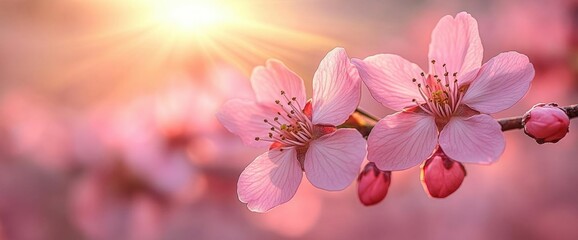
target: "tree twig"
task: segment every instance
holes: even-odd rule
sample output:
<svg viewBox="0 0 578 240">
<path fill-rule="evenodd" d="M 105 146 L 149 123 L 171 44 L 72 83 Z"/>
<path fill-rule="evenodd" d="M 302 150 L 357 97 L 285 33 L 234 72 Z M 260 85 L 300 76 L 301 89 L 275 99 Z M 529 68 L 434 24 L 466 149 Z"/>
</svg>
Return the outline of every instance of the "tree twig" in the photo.
<svg viewBox="0 0 578 240">
<path fill-rule="evenodd" d="M 376 122 L 380 120 L 381 119 L 373 115 L 362 109 L 358 108 L 357 107 L 356 112 L 367 118 L 372 120 Z"/>
<path fill-rule="evenodd" d="M 522 120 L 523 120 L 523 116 L 518 116 L 520 117 L 514 117 L 498 119 L 498 124 L 499 122 L 502 128 L 502 131 L 505 131 L 517 129 L 523 129 Z M 561 107 L 566 113 L 570 119 L 578 117 L 578 103 L 573 105 Z"/>
<path fill-rule="evenodd" d="M 523 116 L 519 116 L 515 117 L 503 118 L 497 120 L 501 126 L 503 131 L 518 129 L 522 129 L 523 127 L 522 122 Z M 578 117 L 578 104 L 561 107 L 566 113 L 570 119 Z M 381 119 L 359 108 L 357 108 L 356 112 L 367 118 L 377 122 Z"/>
</svg>

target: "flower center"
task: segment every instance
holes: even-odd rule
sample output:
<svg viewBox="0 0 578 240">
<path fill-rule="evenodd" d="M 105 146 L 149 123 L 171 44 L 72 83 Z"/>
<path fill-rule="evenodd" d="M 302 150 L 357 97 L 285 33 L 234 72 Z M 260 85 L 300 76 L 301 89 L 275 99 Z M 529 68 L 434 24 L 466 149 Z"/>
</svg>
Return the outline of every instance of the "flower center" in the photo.
<svg viewBox="0 0 578 240">
<path fill-rule="evenodd" d="M 421 72 L 421 82 L 414 78 L 412 80 L 416 85 L 422 98 L 420 99 L 412 99 L 413 102 L 424 111 L 438 118 L 445 119 L 449 118 L 457 111 L 463 97 L 465 90 L 466 89 L 458 87 L 457 72 L 453 73 L 450 77 L 445 64 L 443 64 L 444 72 L 441 77 L 435 73 L 426 75 L 425 73 Z M 432 59 L 431 63 L 435 65 L 436 61 Z"/>
<path fill-rule="evenodd" d="M 295 147 L 305 147 L 313 137 L 313 125 L 311 121 L 304 111 L 300 104 L 294 96 L 290 100 L 286 95 L 285 91 L 281 91 L 281 95 L 284 101 L 279 100 L 275 100 L 275 104 L 279 107 L 278 110 L 273 118 L 263 120 L 269 129 L 268 136 L 255 138 L 256 141 L 267 141 L 272 142 L 271 148 L 280 148 L 281 152 L 284 149 Z"/>
</svg>

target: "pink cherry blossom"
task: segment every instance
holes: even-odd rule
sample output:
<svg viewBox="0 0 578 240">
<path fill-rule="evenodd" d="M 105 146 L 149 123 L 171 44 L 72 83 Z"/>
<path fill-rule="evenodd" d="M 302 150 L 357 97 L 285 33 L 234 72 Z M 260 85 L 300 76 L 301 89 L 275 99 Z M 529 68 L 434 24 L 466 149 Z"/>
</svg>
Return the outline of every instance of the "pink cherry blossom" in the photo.
<svg viewBox="0 0 578 240">
<path fill-rule="evenodd" d="M 355 110 L 360 100 L 361 91 L 360 87 L 361 81 L 356 69 L 347 56 L 345 50 L 337 48 L 326 54 L 313 78 L 313 98 L 306 103 L 304 81 L 282 63 L 276 60 L 268 60 L 265 67 L 258 67 L 252 72 L 251 83 L 256 95 L 255 100 L 233 99 L 224 104 L 217 117 L 228 130 L 240 136 L 246 144 L 258 147 L 268 146 L 269 150 L 255 159 L 241 174 L 238 183 L 238 194 L 240 201 L 247 203 L 250 210 L 260 212 L 266 211 L 291 199 L 296 192 L 304 172 L 310 182 L 318 188 L 334 191 L 346 188 L 356 177 L 366 153 L 366 143 L 361 134 L 353 129 L 337 129 L 336 126 L 344 123 Z"/>
<path fill-rule="evenodd" d="M 373 129 L 368 138 L 368 160 L 375 162 L 381 170 L 402 170 L 418 165 L 431 155 L 435 147 L 439 144 L 448 157 L 460 162 L 488 164 L 497 160 L 504 150 L 505 142 L 499 124 L 489 115 L 509 108 L 522 98 L 528 90 L 534 75 L 534 68 L 525 55 L 515 52 L 503 52 L 481 66 L 483 49 L 480 39 L 476 20 L 467 13 L 463 12 L 454 17 L 445 15 L 433 30 L 428 57 L 430 62 L 429 71 L 425 72 L 417 65 L 397 55 L 383 54 L 368 57 L 362 61 L 354 58 L 353 63 L 358 67 L 360 75 L 374 98 L 385 106 L 399 111 L 380 120 Z"/>
</svg>

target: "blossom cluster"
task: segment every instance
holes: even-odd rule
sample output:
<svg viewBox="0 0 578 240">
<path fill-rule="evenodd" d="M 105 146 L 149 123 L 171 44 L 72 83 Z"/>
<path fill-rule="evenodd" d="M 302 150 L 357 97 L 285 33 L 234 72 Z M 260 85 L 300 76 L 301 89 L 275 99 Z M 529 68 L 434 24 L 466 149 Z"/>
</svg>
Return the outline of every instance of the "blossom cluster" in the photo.
<svg viewBox="0 0 578 240">
<path fill-rule="evenodd" d="M 303 80 L 280 61 L 272 60 L 252 71 L 251 82 L 255 95 L 255 99 L 233 99 L 223 105 L 216 118 L 231 132 L 238 135 L 248 146 L 268 147 L 268 151 L 259 156 L 241 173 L 238 183 L 238 197 L 251 211 L 264 212 L 290 200 L 296 192 L 304 174 L 310 183 L 320 189 L 332 191 L 343 190 L 355 180 L 364 159 L 370 161 L 358 177 L 360 201 L 367 205 L 375 204 L 385 197 L 391 180 L 391 171 L 405 170 L 423 163 L 421 178 L 425 189 L 431 197 L 443 198 L 454 192 L 461 184 L 466 174 L 463 163 L 490 164 L 498 160 L 505 148 L 505 141 L 500 124 L 490 115 L 508 109 L 520 100 L 529 90 L 535 71 L 527 56 L 513 51 L 501 53 L 482 65 L 483 51 L 476 20 L 464 11 L 453 17 L 449 15 L 442 18 L 432 32 L 428 55 L 428 70 L 424 69 L 395 54 L 379 54 L 362 59 L 350 59 L 343 48 L 336 48 L 328 53 L 321 62 L 313 78 L 313 96 L 307 101 Z M 398 112 L 384 117 L 375 124 L 368 135 L 363 135 L 354 129 L 346 128 L 344 124 L 356 110 L 360 102 L 362 82 L 367 86 L 373 98 L 386 107 Z"/>
</svg>

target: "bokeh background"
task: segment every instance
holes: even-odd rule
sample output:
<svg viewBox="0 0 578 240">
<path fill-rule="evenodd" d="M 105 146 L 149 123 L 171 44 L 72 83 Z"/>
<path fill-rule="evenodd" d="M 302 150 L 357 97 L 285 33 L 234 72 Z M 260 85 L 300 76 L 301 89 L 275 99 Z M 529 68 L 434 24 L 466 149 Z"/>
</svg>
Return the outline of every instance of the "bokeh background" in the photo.
<svg viewBox="0 0 578 240">
<path fill-rule="evenodd" d="M 363 207 L 357 198 L 355 183 L 342 192 L 327 192 L 314 188 L 305 180 L 292 201 L 264 214 L 251 213 L 236 197 L 236 181 L 242 169 L 264 150 L 247 147 L 221 127 L 213 115 L 228 98 L 253 96 L 248 79 L 253 68 L 271 57 L 282 60 L 305 80 L 308 93 L 312 92 L 311 80 L 319 62 L 328 51 L 337 46 L 345 47 L 351 57 L 361 58 L 378 53 L 396 53 L 425 67 L 431 30 L 442 16 L 467 11 L 478 20 L 485 61 L 503 51 L 515 50 L 528 55 L 537 72 L 532 88 L 520 103 L 495 117 L 520 116 L 536 102 L 554 102 L 565 105 L 578 102 L 578 3 L 570 0 L 389 1 L 311 0 L 125 0 L 0 0 L 0 239 L 32 240 L 43 239 L 391 239 L 578 239 L 578 136 L 574 122 L 568 135 L 560 143 L 539 145 L 518 130 L 505 133 L 508 148 L 498 162 L 489 166 L 466 165 L 468 174 L 461 188 L 447 199 L 430 199 L 419 182 L 419 168 L 394 173 L 388 197 L 374 207 Z M 381 117 L 392 112 L 375 102 L 365 88 L 361 107 Z"/>
</svg>

